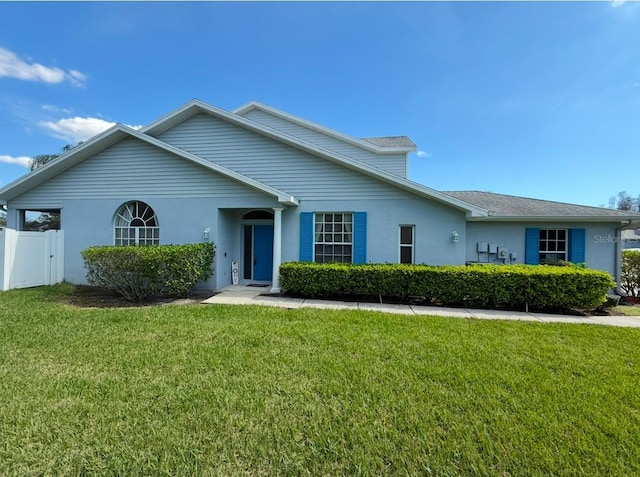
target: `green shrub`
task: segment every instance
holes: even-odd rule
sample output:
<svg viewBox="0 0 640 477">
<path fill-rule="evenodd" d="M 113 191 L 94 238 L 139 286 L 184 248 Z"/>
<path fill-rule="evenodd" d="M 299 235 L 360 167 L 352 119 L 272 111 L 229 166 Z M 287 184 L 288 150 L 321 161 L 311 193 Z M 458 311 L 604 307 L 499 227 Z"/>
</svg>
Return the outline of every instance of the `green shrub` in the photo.
<svg viewBox="0 0 640 477">
<path fill-rule="evenodd" d="M 640 251 L 628 250 L 624 250 L 622 253 L 621 276 L 621 289 L 629 296 L 637 297 L 640 296 Z"/>
<path fill-rule="evenodd" d="M 197 283 L 207 280 L 212 276 L 211 266 L 215 255 L 215 247 L 211 242 L 200 244 L 139 246 L 120 247 L 116 246 L 97 246 L 88 248 L 82 252 L 89 284 L 108 289 L 131 301 L 141 301 L 158 295 L 181 296 L 188 296 Z"/>
<path fill-rule="evenodd" d="M 423 297 L 429 302 L 450 306 L 457 306 L 522 309 L 527 305 L 536 308 L 567 308 L 592 309 L 605 302 L 608 289 L 615 285 L 610 275 L 603 271 L 590 270 L 576 266 L 558 267 L 542 265 L 493 265 L 447 266 L 376 264 L 357 265 L 345 264 L 323 264 L 292 262 L 280 266 L 282 288 L 291 293 L 308 297 L 320 297 L 358 295 L 405 298 L 411 297 Z"/>
</svg>

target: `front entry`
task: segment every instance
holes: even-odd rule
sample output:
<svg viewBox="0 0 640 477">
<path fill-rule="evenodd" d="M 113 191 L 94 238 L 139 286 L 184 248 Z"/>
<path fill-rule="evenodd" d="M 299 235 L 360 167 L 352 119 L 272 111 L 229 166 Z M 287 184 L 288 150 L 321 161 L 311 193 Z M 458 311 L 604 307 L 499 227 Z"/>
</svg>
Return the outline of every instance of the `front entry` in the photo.
<svg viewBox="0 0 640 477">
<path fill-rule="evenodd" d="M 272 281 L 273 256 L 273 224 L 259 225 L 244 225 L 244 279 L 260 281 Z"/>
</svg>

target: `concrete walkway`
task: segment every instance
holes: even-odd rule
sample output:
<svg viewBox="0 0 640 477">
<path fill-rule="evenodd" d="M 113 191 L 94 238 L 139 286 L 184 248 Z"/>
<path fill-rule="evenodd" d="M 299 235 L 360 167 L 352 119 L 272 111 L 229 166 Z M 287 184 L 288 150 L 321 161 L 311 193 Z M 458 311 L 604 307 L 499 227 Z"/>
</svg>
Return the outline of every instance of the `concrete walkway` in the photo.
<svg viewBox="0 0 640 477">
<path fill-rule="evenodd" d="M 412 315 L 422 315 L 464 318 L 544 322 L 590 324 L 595 324 L 626 327 L 640 327 L 640 316 L 581 316 L 559 315 L 510 311 L 439 307 L 433 306 L 386 304 L 362 302 L 347 302 L 283 297 L 274 295 L 260 295 L 267 291 L 263 288 L 232 286 L 224 289 L 218 294 L 202 302 L 206 304 L 227 304 L 272 306 L 290 309 L 307 308 L 334 309 L 355 309 Z"/>
</svg>

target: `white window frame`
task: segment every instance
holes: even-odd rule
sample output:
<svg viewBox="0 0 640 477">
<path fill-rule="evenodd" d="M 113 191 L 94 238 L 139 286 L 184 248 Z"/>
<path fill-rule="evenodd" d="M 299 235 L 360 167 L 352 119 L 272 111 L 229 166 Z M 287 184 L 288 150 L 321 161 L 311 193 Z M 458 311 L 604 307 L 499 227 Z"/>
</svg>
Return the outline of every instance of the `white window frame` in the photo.
<svg viewBox="0 0 640 477">
<path fill-rule="evenodd" d="M 567 229 L 540 229 L 539 234 L 539 264 L 556 264 L 559 260 L 567 261 L 568 255 L 568 249 L 569 233 Z M 546 255 L 554 255 L 558 258 L 550 262 L 542 259 L 543 254 Z M 548 250 L 550 243 L 554 243 L 556 247 L 551 247 L 557 250 Z M 549 232 L 555 232 L 555 238 L 549 238 Z M 564 239 L 559 239 L 559 232 L 564 232 Z M 560 244 L 564 244 L 564 250 L 558 250 Z M 546 234 L 546 238 L 542 238 L 544 231 Z"/>
<path fill-rule="evenodd" d="M 403 248 L 409 248 L 411 251 L 411 261 L 409 264 L 415 264 L 415 225 L 411 224 L 400 224 L 398 228 L 398 240 L 399 248 L 398 263 L 402 263 L 402 252 Z M 411 243 L 407 244 L 402 244 L 402 228 L 411 228 Z"/>
<path fill-rule="evenodd" d="M 121 205 L 117 210 L 114 219 L 114 228 L 113 243 L 117 246 L 146 245 L 159 245 L 159 233 L 160 229 L 157 217 L 153 208 L 144 202 L 140 201 L 130 201 Z M 143 225 L 130 225 L 135 222 Z"/>
<path fill-rule="evenodd" d="M 313 227 L 314 225 L 313 258 L 314 262 L 318 262 L 320 256 L 325 257 L 342 258 L 337 262 L 344 263 L 353 263 L 354 247 L 353 235 L 354 217 L 354 212 L 331 212 L 318 212 L 314 213 Z M 318 247 L 329 247 L 327 246 L 339 247 L 343 247 L 343 253 L 317 253 Z M 331 215 L 333 219 L 337 215 L 342 215 L 342 219 L 339 223 L 334 220 L 327 222 L 325 219 L 327 215 Z M 320 263 L 330 263 L 336 261 L 323 259 Z M 349 247 L 350 251 L 348 254 L 344 252 L 344 247 Z M 331 235 L 331 240 L 326 240 L 328 235 Z M 322 221 L 318 222 L 319 216 L 322 216 Z M 346 216 L 350 216 L 350 220 L 345 220 Z M 336 241 L 336 236 L 342 240 Z M 338 226 L 341 230 L 334 230 Z M 348 261 L 344 259 L 348 257 Z"/>
</svg>

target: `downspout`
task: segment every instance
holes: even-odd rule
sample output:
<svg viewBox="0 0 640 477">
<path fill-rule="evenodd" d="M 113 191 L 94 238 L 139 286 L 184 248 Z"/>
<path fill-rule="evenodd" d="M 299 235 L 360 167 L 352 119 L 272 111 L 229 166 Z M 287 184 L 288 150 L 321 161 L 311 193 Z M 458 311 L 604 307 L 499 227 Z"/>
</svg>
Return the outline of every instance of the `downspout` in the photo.
<svg viewBox="0 0 640 477">
<path fill-rule="evenodd" d="M 620 288 L 621 278 L 622 256 L 621 257 L 622 249 L 622 244 L 621 231 L 631 223 L 631 221 L 627 221 L 627 222 L 620 226 L 615 229 L 616 236 L 615 241 L 615 280 L 617 285 L 616 292 L 618 295 L 622 295 L 622 292 Z"/>
</svg>

